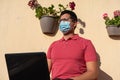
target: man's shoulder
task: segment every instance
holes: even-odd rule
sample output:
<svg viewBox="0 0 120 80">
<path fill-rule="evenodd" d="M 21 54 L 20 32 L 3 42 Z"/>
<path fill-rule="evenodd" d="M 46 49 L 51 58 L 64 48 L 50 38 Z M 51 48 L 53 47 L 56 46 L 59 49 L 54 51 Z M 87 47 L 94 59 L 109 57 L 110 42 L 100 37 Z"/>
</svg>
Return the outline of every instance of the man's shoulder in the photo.
<svg viewBox="0 0 120 80">
<path fill-rule="evenodd" d="M 92 41 L 90 39 L 79 36 L 78 41 L 79 43 L 84 45 L 88 45 L 92 44 Z"/>
<path fill-rule="evenodd" d="M 51 43 L 51 45 L 59 44 L 58 43 L 62 40 L 60 39 L 58 40 L 56 40 Z"/>
<path fill-rule="evenodd" d="M 87 42 L 91 40 L 90 39 L 83 37 L 79 36 L 79 40 Z"/>
</svg>

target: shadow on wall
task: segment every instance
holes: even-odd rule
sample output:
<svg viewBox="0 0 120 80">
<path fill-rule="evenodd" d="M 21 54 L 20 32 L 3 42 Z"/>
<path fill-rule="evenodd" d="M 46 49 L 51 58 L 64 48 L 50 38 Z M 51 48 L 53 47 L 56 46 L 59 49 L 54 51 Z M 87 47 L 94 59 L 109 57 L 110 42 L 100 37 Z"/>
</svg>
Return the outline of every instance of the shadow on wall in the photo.
<svg viewBox="0 0 120 80">
<path fill-rule="evenodd" d="M 110 76 L 106 73 L 100 69 L 99 73 L 98 80 L 113 80 L 111 76 Z"/>
<path fill-rule="evenodd" d="M 78 19 L 78 24 L 80 24 L 83 28 L 79 28 L 79 32 L 80 34 L 84 34 L 84 29 L 86 27 L 86 23 L 82 20 L 79 18 Z M 114 40 L 120 40 L 120 36 L 119 35 L 117 36 L 109 36 L 108 34 L 109 38 L 110 38 Z"/>
<path fill-rule="evenodd" d="M 99 54 L 97 54 L 98 56 L 98 58 L 99 70 L 98 80 L 113 80 L 112 77 L 102 70 L 100 69 L 101 63 Z"/>
<path fill-rule="evenodd" d="M 79 29 L 79 33 L 82 34 L 84 34 L 84 29 L 83 28 L 85 28 L 86 27 L 86 23 L 79 18 L 78 19 L 78 25 L 79 23 L 82 27 L 84 27 Z"/>
</svg>

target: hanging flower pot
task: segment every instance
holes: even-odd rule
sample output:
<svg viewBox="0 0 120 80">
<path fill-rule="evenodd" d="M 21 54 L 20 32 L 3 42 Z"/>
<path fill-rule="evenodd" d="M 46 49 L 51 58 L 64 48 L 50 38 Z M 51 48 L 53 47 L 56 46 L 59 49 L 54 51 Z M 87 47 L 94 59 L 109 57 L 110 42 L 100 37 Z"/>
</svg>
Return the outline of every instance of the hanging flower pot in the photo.
<svg viewBox="0 0 120 80">
<path fill-rule="evenodd" d="M 67 10 L 67 8 L 69 8 L 68 11 L 70 9 L 72 12 L 75 8 L 75 3 L 73 2 L 69 2 L 69 4 L 65 5 L 65 6 L 61 4 L 58 4 L 58 9 L 55 8 L 54 4 L 52 4 L 48 7 L 44 7 L 40 4 L 39 3 L 37 0 L 29 0 L 28 5 L 28 7 L 29 5 L 31 9 L 34 10 L 35 10 L 35 14 L 36 18 L 38 18 L 40 21 L 41 28 L 43 33 L 47 34 L 51 34 L 55 33 L 55 32 L 57 28 L 57 21 L 60 16 L 60 13 L 65 10 Z M 48 16 L 43 16 L 46 15 Z"/>
<path fill-rule="evenodd" d="M 113 18 L 109 18 L 108 14 L 106 13 L 103 14 L 103 18 L 105 21 L 105 23 L 107 27 L 106 26 L 108 34 L 110 37 L 116 36 L 120 36 L 120 10 L 116 10 L 113 12 L 114 16 Z"/>
<path fill-rule="evenodd" d="M 106 27 L 108 34 L 110 37 L 119 36 L 120 36 L 120 27 L 114 25 L 110 25 Z"/>
<path fill-rule="evenodd" d="M 54 34 L 57 29 L 57 18 L 53 16 L 42 16 L 40 20 L 40 24 L 42 32 L 45 34 Z"/>
</svg>

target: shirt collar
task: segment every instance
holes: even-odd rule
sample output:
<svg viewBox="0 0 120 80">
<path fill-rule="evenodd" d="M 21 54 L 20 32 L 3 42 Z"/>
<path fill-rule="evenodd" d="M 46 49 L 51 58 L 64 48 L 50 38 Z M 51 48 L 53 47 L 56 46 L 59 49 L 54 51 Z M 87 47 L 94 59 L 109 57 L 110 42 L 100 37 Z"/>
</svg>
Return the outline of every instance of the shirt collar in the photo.
<svg viewBox="0 0 120 80">
<path fill-rule="evenodd" d="M 73 39 L 71 40 L 75 40 L 79 38 L 79 35 L 78 34 L 74 34 L 75 35 L 71 37 L 67 40 Z M 65 41 L 64 37 L 63 37 L 59 40 L 61 41 Z"/>
</svg>

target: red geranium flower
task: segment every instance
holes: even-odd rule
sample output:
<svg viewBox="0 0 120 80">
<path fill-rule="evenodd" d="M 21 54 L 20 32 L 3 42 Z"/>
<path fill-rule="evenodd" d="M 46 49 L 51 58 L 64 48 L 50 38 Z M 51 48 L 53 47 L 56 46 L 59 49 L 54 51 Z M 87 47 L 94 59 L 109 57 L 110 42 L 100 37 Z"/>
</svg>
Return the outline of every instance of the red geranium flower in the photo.
<svg viewBox="0 0 120 80">
<path fill-rule="evenodd" d="M 75 3 L 73 2 L 69 2 L 69 5 L 72 11 L 73 10 L 75 9 Z"/>
<path fill-rule="evenodd" d="M 109 19 L 108 14 L 106 13 L 103 14 L 103 19 L 106 19 L 104 20 Z"/>
<path fill-rule="evenodd" d="M 120 16 L 120 10 L 116 10 L 115 12 L 114 10 L 114 17 Z"/>
</svg>

